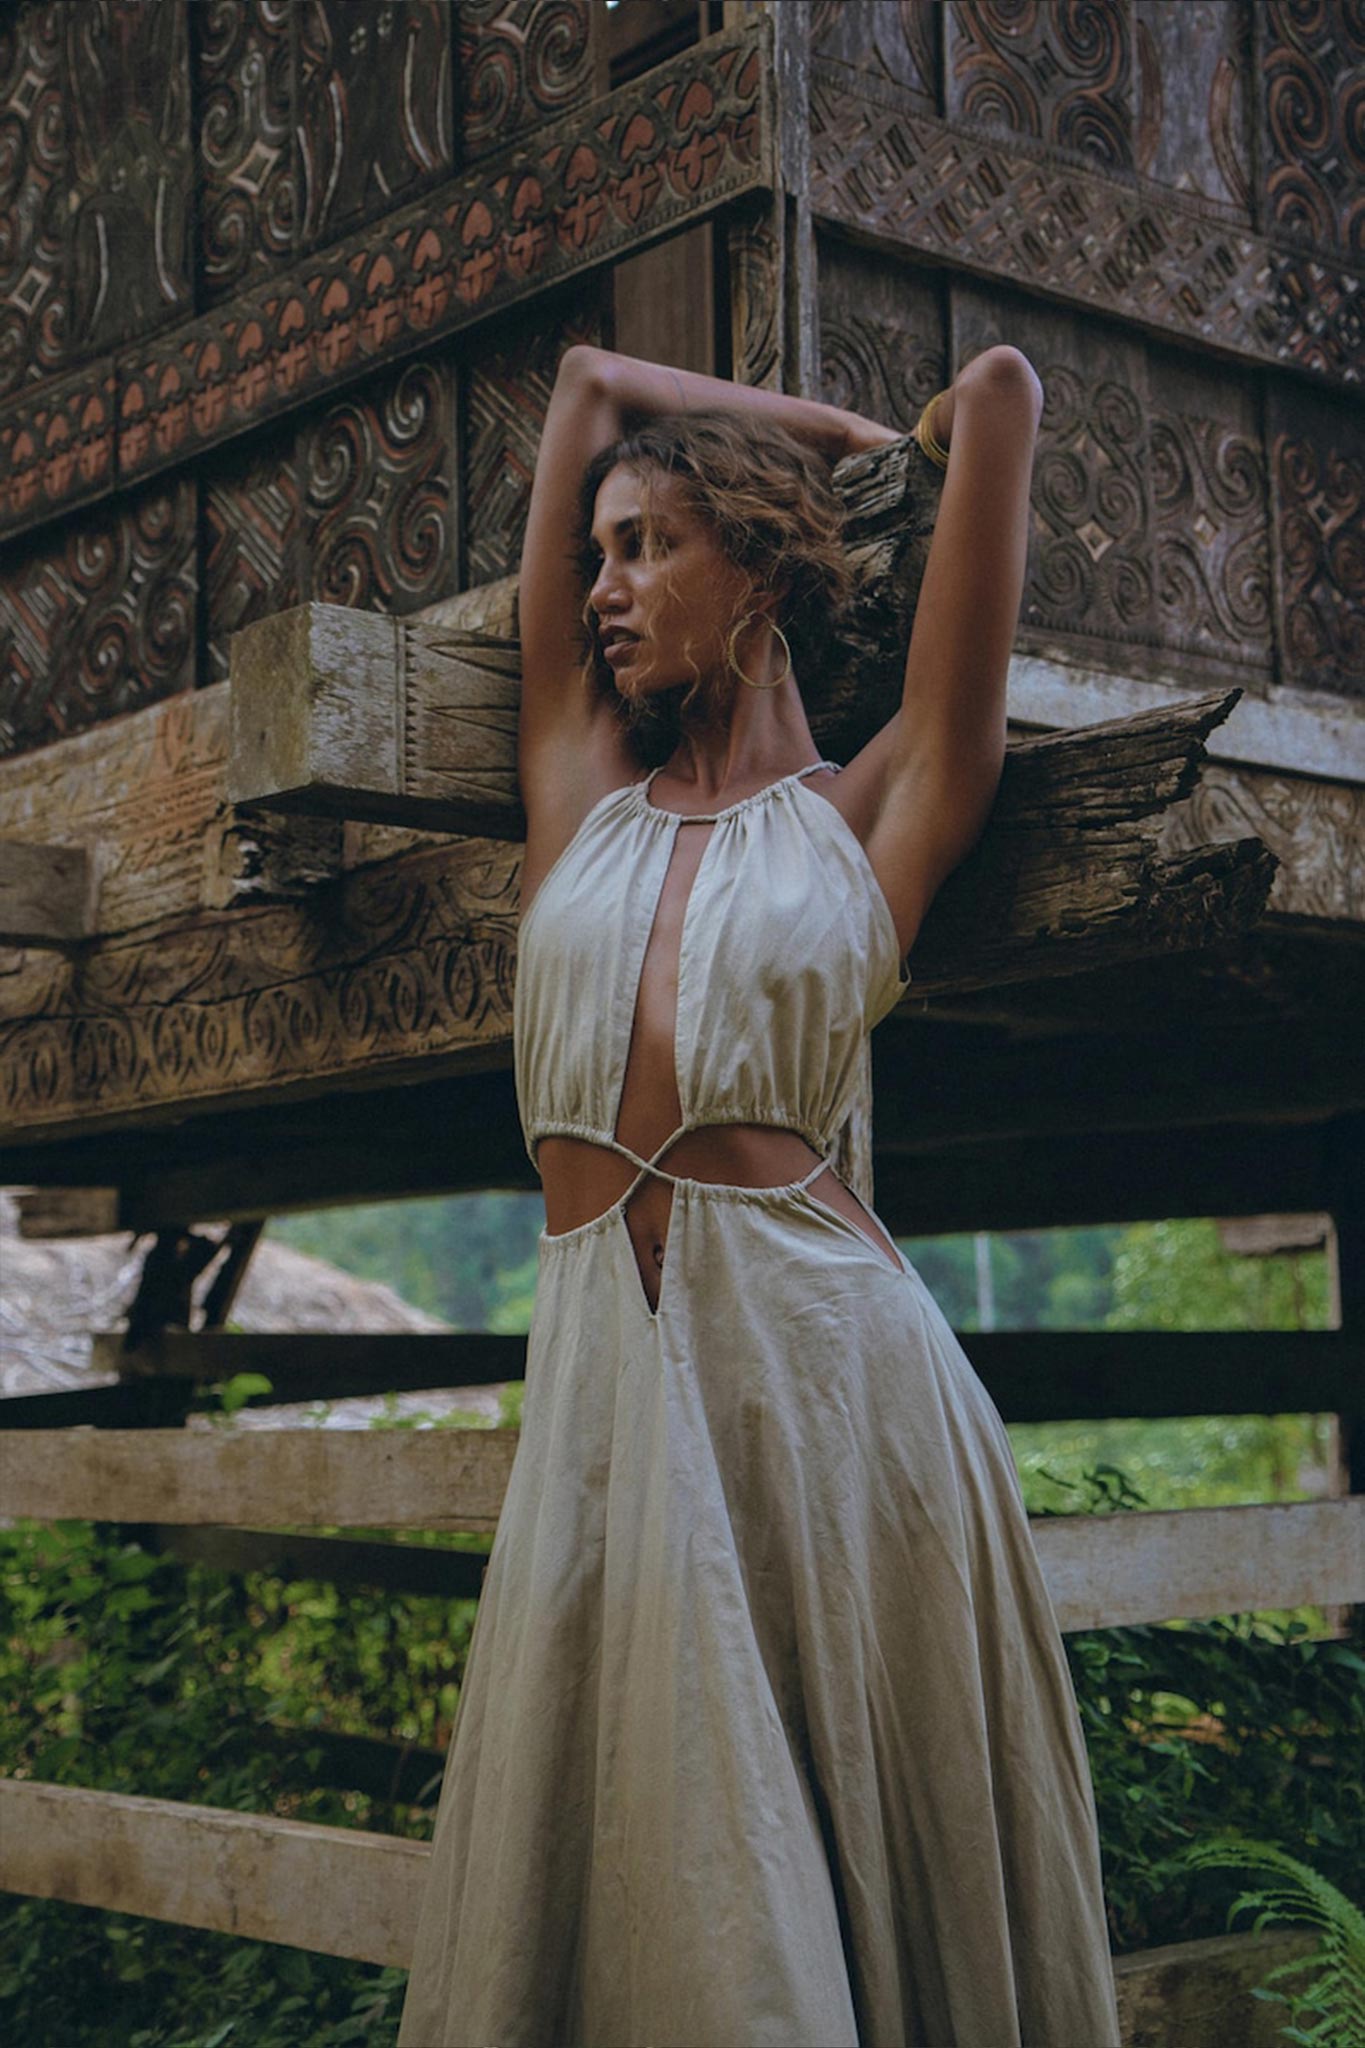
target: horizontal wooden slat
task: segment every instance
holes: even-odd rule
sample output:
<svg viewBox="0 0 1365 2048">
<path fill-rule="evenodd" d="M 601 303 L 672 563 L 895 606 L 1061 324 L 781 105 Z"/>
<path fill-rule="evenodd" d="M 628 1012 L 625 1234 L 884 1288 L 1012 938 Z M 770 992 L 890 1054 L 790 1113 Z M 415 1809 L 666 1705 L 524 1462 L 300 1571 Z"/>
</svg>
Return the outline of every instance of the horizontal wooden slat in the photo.
<svg viewBox="0 0 1365 2048">
<path fill-rule="evenodd" d="M 1007 1422 L 1208 1415 L 1365 1412 L 1365 1339 L 1336 1331 L 1039 1331 L 957 1332 L 964 1348 Z M 414 1390 L 496 1385 L 525 1375 L 526 1339 L 485 1333 L 234 1332 L 165 1330 L 155 1343 L 125 1353 L 120 1332 L 97 1333 L 91 1355 L 96 1368 L 139 1376 L 104 1388 L 0 1399 L 0 1428 L 58 1428 L 86 1422 L 109 1429 L 170 1420 L 174 1403 L 154 1413 L 140 1408 L 152 1382 L 180 1379 L 188 1402 L 193 1388 L 252 1371 L 271 1379 L 271 1393 L 250 1399 L 253 1406 Z"/>
<path fill-rule="evenodd" d="M 961 1344 L 1008 1422 L 1214 1415 L 1365 1412 L 1365 1338 L 1336 1331 L 1037 1331 L 958 1332 Z"/>
<path fill-rule="evenodd" d="M 1334 1501 L 1033 1518 L 1033 1534 L 1060 1628 L 1066 1631 L 1356 1601 L 1365 1597 L 1365 1494 Z"/>
<path fill-rule="evenodd" d="M 407 1527 L 485 1531 L 495 1528 L 519 1434 L 516 1429 L 348 1430 L 329 1429 L 134 1431 L 79 1429 L 0 1434 L 0 1514 L 51 1519 L 74 1518 L 235 1527 L 287 1522 L 292 1526 Z"/>
<path fill-rule="evenodd" d="M 278 1522 L 285 1502 L 291 1526 L 408 1527 L 484 1530 L 495 1528 L 518 1438 L 515 1429 L 399 1431 L 286 1430 L 263 1432 L 69 1430 L 0 1434 L 0 1513 L 22 1516 L 240 1527 Z M 1033 1534 L 1061 1628 L 1068 1630 L 1365 1599 L 1365 1494 L 1335 1501 L 1033 1519 Z"/>
<path fill-rule="evenodd" d="M 426 1846 L 383 1835 L 137 1796 L 0 1778 L 0 1889 L 115 1910 L 358 1960 L 407 1966 L 430 1852 Z"/>
<path fill-rule="evenodd" d="M 116 1910 L 400 1968 L 408 1968 L 430 1849 L 388 1836 L 80 1788 L 0 1780 L 0 1889 Z M 1317 1943 L 1311 1929 L 1277 1929 L 1168 1946 L 1115 1959 L 1114 1975 L 1125 2048 L 1271 2048 L 1280 2011 L 1250 1996 L 1274 1964 L 1305 1953 Z"/>
</svg>

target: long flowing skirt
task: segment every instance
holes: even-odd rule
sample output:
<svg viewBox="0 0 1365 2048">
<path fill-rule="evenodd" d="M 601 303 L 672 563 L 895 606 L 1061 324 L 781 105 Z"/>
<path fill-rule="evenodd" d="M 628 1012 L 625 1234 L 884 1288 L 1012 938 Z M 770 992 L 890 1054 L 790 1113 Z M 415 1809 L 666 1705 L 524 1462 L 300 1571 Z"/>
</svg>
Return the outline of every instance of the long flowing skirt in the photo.
<svg viewBox="0 0 1365 2048">
<path fill-rule="evenodd" d="M 1002 1419 L 921 1278 L 807 1190 L 737 1189 L 684 1181 L 676 1187 L 657 1314 L 646 1301 L 621 1205 L 568 1235 L 541 1238 L 521 1435 L 484 1583 L 448 1757 L 398 2048 L 980 2048 L 1119 2048 L 1092 1787 L 1078 1708 Z"/>
</svg>

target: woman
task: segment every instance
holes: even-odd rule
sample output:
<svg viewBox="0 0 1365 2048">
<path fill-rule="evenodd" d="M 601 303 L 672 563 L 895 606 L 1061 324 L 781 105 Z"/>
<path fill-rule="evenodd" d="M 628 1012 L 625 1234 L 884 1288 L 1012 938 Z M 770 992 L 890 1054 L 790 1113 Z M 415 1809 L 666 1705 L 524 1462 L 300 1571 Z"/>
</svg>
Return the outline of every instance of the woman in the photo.
<svg viewBox="0 0 1365 2048">
<path fill-rule="evenodd" d="M 577 346 L 562 359 L 538 457 L 522 564 L 520 772 L 528 823 L 515 1029 L 520 1111 L 546 1199 L 521 1436 L 485 1580 L 443 1787 L 399 2048 L 761 2048 L 1116 2048 L 1118 2035 L 1091 1786 L 1078 1712 L 1003 1423 L 925 1287 L 869 1206 L 846 1137 L 866 1108 L 867 1034 L 908 985 L 903 962 L 936 889 L 981 834 L 1003 764 L 1006 672 L 1021 592 L 1040 382 L 1017 349 L 990 348 L 933 401 L 920 446 L 948 464 L 896 714 L 843 767 L 819 760 L 803 707 L 848 585 L 828 464 L 895 435 L 839 410 Z"/>
</svg>

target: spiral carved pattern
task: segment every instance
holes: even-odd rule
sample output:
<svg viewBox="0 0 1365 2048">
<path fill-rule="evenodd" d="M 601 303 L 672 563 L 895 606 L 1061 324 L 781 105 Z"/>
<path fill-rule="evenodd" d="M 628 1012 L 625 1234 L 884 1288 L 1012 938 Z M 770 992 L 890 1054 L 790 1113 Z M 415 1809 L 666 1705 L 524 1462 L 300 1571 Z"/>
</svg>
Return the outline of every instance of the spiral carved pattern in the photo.
<svg viewBox="0 0 1365 2048">
<path fill-rule="evenodd" d="M 85 516 L 47 544 L 7 562 L 0 588 L 0 753 L 18 753 L 192 686 L 196 595 L 194 486 L 187 480 L 154 487 Z"/>
<path fill-rule="evenodd" d="M 450 506 L 453 432 L 449 370 L 444 366 L 418 360 L 332 408 L 303 434 L 300 455 L 305 528 L 311 557 L 307 594 L 323 601 L 402 613 L 449 593 L 455 587 Z"/>
<path fill-rule="evenodd" d="M 201 303 L 209 303 L 273 271 L 293 255 L 295 202 L 291 110 L 291 12 L 288 0 L 203 0 L 190 10 L 198 124 L 198 254 Z"/>
<path fill-rule="evenodd" d="M 1355 695 L 1365 694 L 1365 434 L 1356 422 L 1304 393 L 1292 398 L 1275 402 L 1271 446 L 1280 550 L 1285 680 Z"/>
<path fill-rule="evenodd" d="M 1133 156 L 1131 31 L 1128 8 L 1112 0 L 977 0 L 961 0 L 948 10 L 948 114 L 1037 138 L 1110 172 L 1130 170 Z"/>
<path fill-rule="evenodd" d="M 53 5 L 9 9 L 0 17 L 0 399 L 59 368 L 65 355 L 67 322 L 63 270 L 68 154 L 67 119 L 63 103 L 64 57 L 61 8 Z"/>
<path fill-rule="evenodd" d="M 1264 0 L 1261 10 L 1264 173 L 1266 227 L 1358 261 L 1365 257 L 1365 11 L 1358 0 Z"/>
<path fill-rule="evenodd" d="M 469 163 L 503 147 L 537 123 L 582 106 L 592 92 L 590 0 L 458 0 L 458 48 L 461 85 L 459 121 L 463 160 Z"/>
</svg>

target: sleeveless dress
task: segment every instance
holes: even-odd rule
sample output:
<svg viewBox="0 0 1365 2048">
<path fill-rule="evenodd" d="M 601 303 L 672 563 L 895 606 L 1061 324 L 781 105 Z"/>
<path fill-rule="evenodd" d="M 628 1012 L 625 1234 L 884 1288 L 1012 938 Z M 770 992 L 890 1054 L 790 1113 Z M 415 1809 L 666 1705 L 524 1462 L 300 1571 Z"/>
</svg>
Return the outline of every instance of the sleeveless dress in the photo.
<svg viewBox="0 0 1365 2048">
<path fill-rule="evenodd" d="M 516 1081 L 526 1143 L 568 1133 L 626 1153 L 640 1168 L 630 1190 L 590 1223 L 540 1240 L 521 1434 L 486 1572 L 446 1765 L 398 2048 L 1098 2048 L 1120 2048 L 1093 1793 L 1078 1707 L 1002 1419 L 919 1275 L 809 1187 L 868 1113 L 868 1034 L 906 988 L 892 915 L 859 839 L 833 805 L 803 780 L 820 762 L 702 819 L 654 807 L 647 777 L 602 797 L 547 875 L 522 921 L 514 1010 Z M 675 837 L 686 823 L 712 824 L 682 917 L 674 1052 L 684 1130 L 722 1122 L 796 1130 L 821 1157 L 800 1181 L 757 1189 L 676 1177 L 637 1156 L 613 1136 L 641 971 Z M 632 1192 L 653 1171 L 674 1186 L 657 1309 L 649 1307 L 624 1214 Z"/>
</svg>

